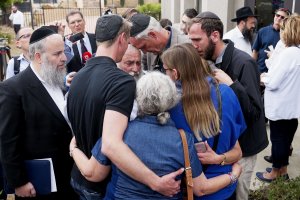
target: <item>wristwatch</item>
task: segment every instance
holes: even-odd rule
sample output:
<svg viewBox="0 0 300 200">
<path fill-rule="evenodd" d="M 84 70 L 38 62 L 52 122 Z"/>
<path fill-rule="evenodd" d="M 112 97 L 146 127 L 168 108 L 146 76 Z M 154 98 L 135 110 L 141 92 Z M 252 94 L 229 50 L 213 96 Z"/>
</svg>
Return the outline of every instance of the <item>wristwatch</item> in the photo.
<svg viewBox="0 0 300 200">
<path fill-rule="evenodd" d="M 238 179 L 238 177 L 234 174 L 231 172 L 228 173 L 228 174 L 230 177 L 230 183 L 231 185 L 236 183 Z"/>
<path fill-rule="evenodd" d="M 224 158 L 220 164 L 221 166 L 225 165 L 226 160 L 226 156 L 225 153 L 221 154 L 225 157 Z"/>
</svg>

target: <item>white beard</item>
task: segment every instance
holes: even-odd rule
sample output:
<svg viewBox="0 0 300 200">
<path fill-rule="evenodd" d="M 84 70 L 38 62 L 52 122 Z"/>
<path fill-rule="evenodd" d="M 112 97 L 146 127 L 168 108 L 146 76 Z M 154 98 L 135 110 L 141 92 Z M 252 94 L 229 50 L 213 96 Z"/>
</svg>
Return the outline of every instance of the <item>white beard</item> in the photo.
<svg viewBox="0 0 300 200">
<path fill-rule="evenodd" d="M 46 57 L 44 55 L 42 58 L 43 63 L 41 66 L 40 74 L 39 74 L 44 81 L 50 85 L 54 87 L 58 87 L 62 89 L 64 89 L 64 79 L 66 75 L 66 68 L 60 69 L 56 66 L 50 63 Z"/>
</svg>

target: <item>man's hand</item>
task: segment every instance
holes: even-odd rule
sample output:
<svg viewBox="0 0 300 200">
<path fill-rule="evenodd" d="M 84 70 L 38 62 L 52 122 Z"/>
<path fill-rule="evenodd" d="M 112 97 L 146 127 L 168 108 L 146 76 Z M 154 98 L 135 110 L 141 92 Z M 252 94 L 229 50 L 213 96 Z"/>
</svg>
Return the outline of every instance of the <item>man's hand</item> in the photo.
<svg viewBox="0 0 300 200">
<path fill-rule="evenodd" d="M 34 187 L 31 182 L 30 182 L 26 183 L 26 184 L 15 189 L 15 194 L 20 197 L 35 197 L 36 195 L 36 191 Z"/>
<path fill-rule="evenodd" d="M 56 21 L 55 26 L 58 26 L 58 34 L 60 34 L 63 38 L 64 36 L 65 28 L 65 24 L 64 26 L 61 22 L 57 22 Z"/>
<path fill-rule="evenodd" d="M 66 79 L 66 83 L 65 83 L 67 87 L 70 87 L 72 81 L 76 73 L 77 72 L 69 72 L 71 73 L 67 74 Z"/>
<path fill-rule="evenodd" d="M 212 72 L 214 72 L 214 77 L 219 81 L 217 82 L 225 84 L 229 86 L 233 83 L 233 81 L 223 70 L 219 69 L 216 69 Z"/>
<path fill-rule="evenodd" d="M 175 180 L 177 176 L 181 175 L 184 172 L 184 168 L 182 168 L 176 171 L 166 175 L 160 178 L 159 184 L 153 189 L 156 191 L 166 196 L 171 197 L 180 192 L 180 186 L 181 180 Z"/>
</svg>

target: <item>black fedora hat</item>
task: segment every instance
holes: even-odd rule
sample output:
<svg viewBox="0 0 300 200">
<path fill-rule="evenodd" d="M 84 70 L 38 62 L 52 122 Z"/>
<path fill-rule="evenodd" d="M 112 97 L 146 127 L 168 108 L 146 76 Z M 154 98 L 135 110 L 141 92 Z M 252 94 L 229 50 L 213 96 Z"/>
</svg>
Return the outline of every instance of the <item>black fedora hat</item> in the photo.
<svg viewBox="0 0 300 200">
<path fill-rule="evenodd" d="M 236 18 L 231 19 L 232 22 L 235 22 L 239 20 L 240 19 L 241 19 L 249 17 L 258 17 L 258 15 L 254 15 L 250 7 L 246 6 L 247 7 L 243 7 L 237 10 L 236 13 Z"/>
</svg>

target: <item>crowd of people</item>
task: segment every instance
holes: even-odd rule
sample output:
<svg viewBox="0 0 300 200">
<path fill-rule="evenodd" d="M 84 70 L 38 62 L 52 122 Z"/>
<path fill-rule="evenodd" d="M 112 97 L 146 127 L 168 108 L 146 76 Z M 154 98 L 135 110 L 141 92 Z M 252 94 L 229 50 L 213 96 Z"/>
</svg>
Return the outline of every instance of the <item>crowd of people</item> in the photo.
<svg viewBox="0 0 300 200">
<path fill-rule="evenodd" d="M 0 83 L 0 158 L 5 192 L 15 194 L 16 199 L 59 199 L 66 196 L 70 199 L 183 199 L 182 179 L 187 172 L 192 176 L 194 199 L 248 199 L 251 179 L 258 154 L 269 145 L 265 123 L 270 123 L 270 135 L 272 146 L 272 167 L 256 174 L 257 178 L 268 183 L 280 177 L 289 179 L 287 171 L 290 149 L 300 116 L 299 95 L 296 91 L 300 73 L 300 17 L 283 8 L 276 10 L 273 24 L 260 30 L 254 35 L 258 17 L 248 6 L 236 10 L 236 17 L 231 21 L 237 23 L 236 27 L 225 34 L 222 21 L 216 14 L 208 11 L 199 13 L 194 9 L 187 9 L 182 16 L 180 30 L 176 29 L 168 19 L 159 20 L 130 8 L 121 16 L 108 12 L 97 20 L 95 33 L 86 33 L 84 15 L 79 11 L 70 11 L 66 16 L 67 25 L 72 31 L 71 35 L 64 35 L 65 26 L 59 23 L 54 24 L 56 31 L 50 27 L 43 27 L 33 30 L 24 26 L 16 31 L 16 43 L 22 54 L 10 60 L 7 67 L 6 80 Z M 42 194 L 28 172 L 27 160 L 51 159 L 53 188 L 48 192 Z M 180 128 L 184 131 L 187 141 L 191 167 L 185 167 L 184 146 L 179 132 Z M 276 51 L 269 52 L 270 45 L 276 46 Z"/>
</svg>

